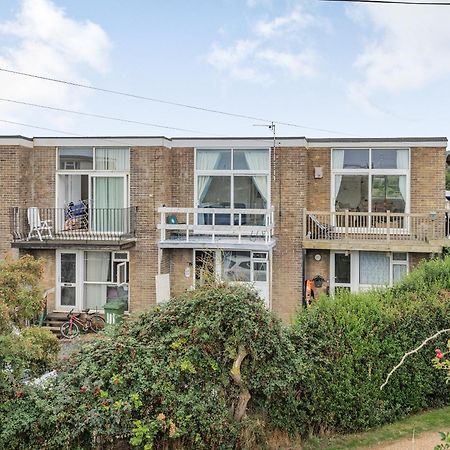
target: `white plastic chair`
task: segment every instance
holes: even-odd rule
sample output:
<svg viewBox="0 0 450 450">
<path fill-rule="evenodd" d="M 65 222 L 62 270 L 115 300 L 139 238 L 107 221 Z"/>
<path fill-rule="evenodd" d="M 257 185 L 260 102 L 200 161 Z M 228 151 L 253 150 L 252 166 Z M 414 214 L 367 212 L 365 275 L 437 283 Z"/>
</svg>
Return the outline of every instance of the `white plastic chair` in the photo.
<svg viewBox="0 0 450 450">
<path fill-rule="evenodd" d="M 27 239 L 28 241 L 36 233 L 40 241 L 42 241 L 43 230 L 46 232 L 44 236 L 46 237 L 53 238 L 51 228 L 51 220 L 41 220 L 40 215 L 39 208 L 35 207 L 30 207 L 27 211 L 27 216 L 30 229 Z"/>
</svg>

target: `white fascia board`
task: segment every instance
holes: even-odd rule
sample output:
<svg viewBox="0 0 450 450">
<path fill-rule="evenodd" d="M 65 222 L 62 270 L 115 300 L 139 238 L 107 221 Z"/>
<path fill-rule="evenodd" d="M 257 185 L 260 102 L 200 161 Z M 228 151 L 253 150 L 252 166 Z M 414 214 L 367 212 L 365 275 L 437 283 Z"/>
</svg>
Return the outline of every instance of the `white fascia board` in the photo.
<svg viewBox="0 0 450 450">
<path fill-rule="evenodd" d="M 33 146 L 33 141 L 30 140 L 22 137 L 6 136 L 0 136 L 0 148 L 3 146 L 20 146 L 30 148 L 34 147 Z"/>
<path fill-rule="evenodd" d="M 435 138 L 437 139 L 422 138 L 415 139 L 407 138 L 403 139 L 387 138 L 385 139 L 376 139 L 372 140 L 368 139 L 366 140 L 362 139 L 356 140 L 336 140 L 336 141 L 324 139 L 324 140 L 316 139 L 312 141 L 308 141 L 307 147 L 310 148 L 403 148 L 426 147 L 447 147 L 447 138 Z"/>
<path fill-rule="evenodd" d="M 34 146 L 49 147 L 166 147 L 171 148 L 171 143 L 169 139 L 162 137 L 119 137 L 91 137 L 81 138 L 43 137 L 34 138 Z"/>
<path fill-rule="evenodd" d="M 216 149 L 239 148 L 266 148 L 273 147 L 273 139 L 269 136 L 266 138 L 213 138 L 209 139 L 187 138 L 174 138 L 171 142 L 171 147 L 175 148 L 178 147 L 192 147 L 202 149 L 216 148 Z M 306 138 L 295 138 L 291 139 L 287 138 L 276 139 L 276 146 L 283 147 L 306 147 Z"/>
</svg>

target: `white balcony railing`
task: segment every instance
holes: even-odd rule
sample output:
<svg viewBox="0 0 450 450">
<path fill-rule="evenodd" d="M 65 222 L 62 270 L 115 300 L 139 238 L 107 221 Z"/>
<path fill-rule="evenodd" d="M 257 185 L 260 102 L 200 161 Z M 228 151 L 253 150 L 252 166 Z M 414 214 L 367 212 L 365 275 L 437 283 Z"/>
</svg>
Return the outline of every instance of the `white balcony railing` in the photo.
<svg viewBox="0 0 450 450">
<path fill-rule="evenodd" d="M 261 241 L 268 243 L 272 241 L 274 229 L 274 218 L 273 209 L 245 209 L 223 208 L 183 208 L 161 207 L 157 210 L 160 214 L 160 222 L 158 226 L 161 242 L 174 241 L 183 241 L 188 242 L 198 240 L 201 235 L 213 242 L 227 238 L 232 239 L 239 243 L 244 240 Z"/>
</svg>

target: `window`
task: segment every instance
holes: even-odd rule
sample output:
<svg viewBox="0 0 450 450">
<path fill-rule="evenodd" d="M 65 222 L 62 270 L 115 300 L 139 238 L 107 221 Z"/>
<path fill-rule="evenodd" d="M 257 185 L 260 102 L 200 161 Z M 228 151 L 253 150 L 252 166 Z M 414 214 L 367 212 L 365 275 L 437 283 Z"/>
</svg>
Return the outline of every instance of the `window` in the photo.
<svg viewBox="0 0 450 450">
<path fill-rule="evenodd" d="M 332 252 L 331 265 L 331 270 L 332 288 L 335 290 L 342 287 L 349 288 L 351 291 L 356 292 L 369 289 L 373 287 L 390 286 L 400 280 L 408 271 L 408 254 L 401 252 L 359 251 L 350 251 L 346 252 Z"/>
<path fill-rule="evenodd" d="M 120 252 L 86 251 L 84 254 L 84 304 L 86 308 L 95 309 L 102 309 L 104 304 L 111 301 L 120 300 L 128 303 L 129 264 L 128 259 L 128 253 Z"/>
<path fill-rule="evenodd" d="M 197 149 L 196 154 L 196 206 L 200 208 L 245 209 L 266 209 L 269 204 L 269 176 L 270 170 L 269 149 L 231 149 L 227 150 L 205 149 Z M 237 214 L 233 217 L 229 214 L 215 215 L 216 225 L 223 225 L 238 224 L 245 225 L 262 225 L 265 217 L 261 215 Z M 212 224 L 212 214 L 198 214 L 198 224 Z"/>
<path fill-rule="evenodd" d="M 113 171 L 125 171 L 129 170 L 129 148 L 104 148 L 100 147 L 96 148 L 79 147 L 81 148 L 71 147 L 62 147 L 58 149 L 58 170 L 90 170 Z"/>
<path fill-rule="evenodd" d="M 224 251 L 222 259 L 222 280 L 230 282 L 268 282 L 268 258 L 267 253 L 263 252 L 239 251 Z"/>
<path fill-rule="evenodd" d="M 334 192 L 333 203 L 334 210 L 338 212 L 347 210 L 353 212 L 383 212 L 390 211 L 394 213 L 405 213 L 408 209 L 409 167 L 409 149 L 333 149 L 332 154 L 333 182 L 332 188 Z"/>
</svg>

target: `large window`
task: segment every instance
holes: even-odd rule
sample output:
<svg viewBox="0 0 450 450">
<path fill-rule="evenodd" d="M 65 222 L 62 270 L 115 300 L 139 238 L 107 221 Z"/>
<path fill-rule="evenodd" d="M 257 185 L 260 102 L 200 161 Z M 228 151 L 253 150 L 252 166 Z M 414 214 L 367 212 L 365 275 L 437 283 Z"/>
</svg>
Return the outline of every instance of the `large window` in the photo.
<svg viewBox="0 0 450 450">
<path fill-rule="evenodd" d="M 102 147 L 93 148 L 81 147 L 62 147 L 58 149 L 58 170 L 106 170 L 125 171 L 129 170 L 129 148 L 118 148 L 114 147 L 110 148 Z"/>
<path fill-rule="evenodd" d="M 239 209 L 267 209 L 269 204 L 269 184 L 270 162 L 268 149 L 196 149 L 196 206 L 202 208 Z M 264 216 L 251 214 L 241 214 L 240 221 L 242 225 L 264 224 Z M 221 214 L 215 217 L 217 225 L 239 224 L 239 215 Z M 199 224 L 211 224 L 212 214 L 199 214 L 198 220 Z"/>
<path fill-rule="evenodd" d="M 333 149 L 332 157 L 333 180 L 332 184 L 333 200 L 333 207 L 335 211 L 370 212 L 384 212 L 403 213 L 408 212 L 409 164 L 409 149 Z"/>
</svg>

